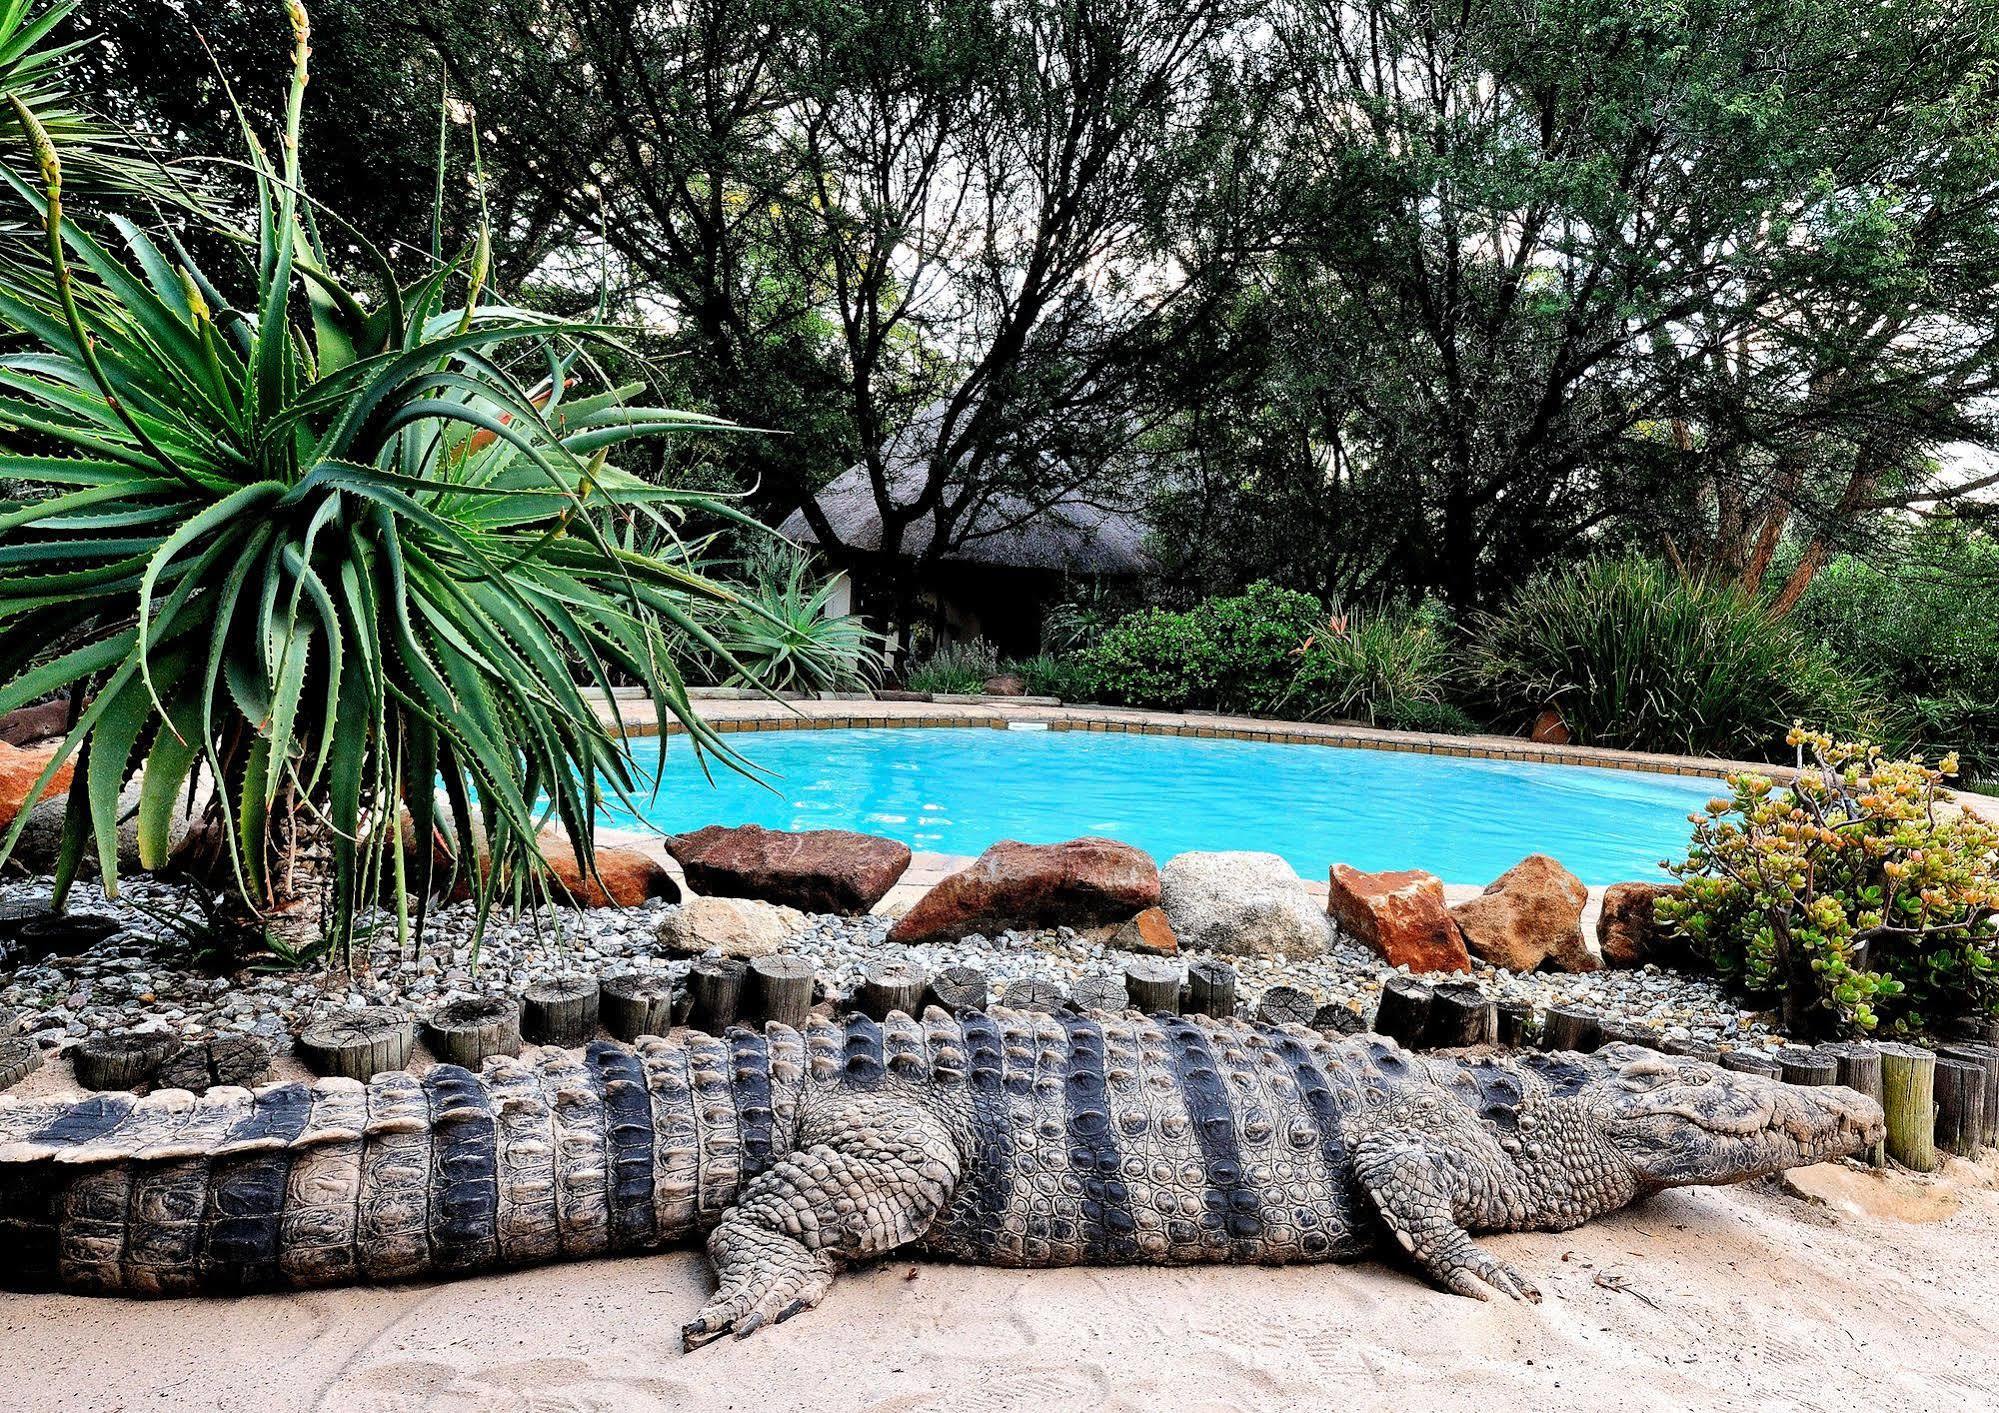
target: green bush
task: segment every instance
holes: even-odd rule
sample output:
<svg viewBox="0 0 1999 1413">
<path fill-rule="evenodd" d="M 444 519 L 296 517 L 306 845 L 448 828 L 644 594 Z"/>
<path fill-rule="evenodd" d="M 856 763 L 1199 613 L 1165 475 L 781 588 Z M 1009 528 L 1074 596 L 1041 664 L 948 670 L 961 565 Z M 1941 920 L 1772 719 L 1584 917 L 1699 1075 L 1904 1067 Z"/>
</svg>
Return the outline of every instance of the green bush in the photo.
<svg viewBox="0 0 1999 1413">
<path fill-rule="evenodd" d="M 1781 747 L 1793 720 L 1808 720 L 1851 736 L 1878 730 L 1884 713 L 1876 686 L 1786 621 L 1773 619 L 1758 599 L 1726 586 L 1690 580 L 1652 561 L 1629 557 L 1599 560 L 1536 578 L 1505 609 L 1481 617 L 1472 658 L 1477 679 L 1502 707 L 1522 718 L 1553 705 L 1579 743 L 1634 749 L 1769 759 Z"/>
<path fill-rule="evenodd" d="M 1445 703 L 1458 671 L 1447 619 L 1439 607 L 1425 605 L 1416 609 L 1330 615 L 1295 654 L 1295 676 L 1284 703 L 1288 713 L 1312 718 L 1360 720 L 1370 725 L 1421 730 L 1459 730 L 1470 722 L 1462 711 Z"/>
<path fill-rule="evenodd" d="M 1130 614 L 1107 629 L 1081 656 L 1082 676 L 1089 698 L 1111 704 L 1168 709 L 1203 709 L 1259 713 L 1275 712 L 1292 690 L 1304 644 L 1324 624 L 1324 611 L 1313 597 L 1258 582 L 1236 597 L 1209 600 L 1181 613 L 1155 608 Z"/>
<path fill-rule="evenodd" d="M 1730 797 L 1715 800 L 1697 823 L 1688 859 L 1673 870 L 1684 882 L 1683 896 L 1659 901 L 1659 918 L 1748 991 L 1780 997 L 1786 1027 L 1796 1036 L 1848 1028 L 1912 1033 L 1969 1015 L 1999 1016 L 1999 876 L 1999 829 L 1948 805 L 1942 791 L 1957 762 L 1947 757 L 1934 769 L 1917 758 L 1891 762 L 1866 743 L 1837 745 L 1824 735 L 1793 731 L 1804 769 L 1789 788 L 1754 773 L 1730 777 Z"/>
<path fill-rule="evenodd" d="M 909 671 L 906 684 L 909 690 L 928 693 L 975 694 L 983 691 L 986 682 L 1001 670 L 994 646 L 981 639 L 966 642 L 945 644 L 934 651 L 930 657 Z"/>
<path fill-rule="evenodd" d="M 1802 633 L 1824 642 L 1855 670 L 1877 676 L 1907 720 L 1895 723 L 1919 747 L 1931 753 L 1959 751 L 1967 776 L 1985 780 L 1999 774 L 1999 544 L 1989 534 L 1951 521 L 1935 522 L 1894 548 L 1887 572 L 1851 555 L 1836 558 L 1818 574 L 1791 617 Z"/>
</svg>

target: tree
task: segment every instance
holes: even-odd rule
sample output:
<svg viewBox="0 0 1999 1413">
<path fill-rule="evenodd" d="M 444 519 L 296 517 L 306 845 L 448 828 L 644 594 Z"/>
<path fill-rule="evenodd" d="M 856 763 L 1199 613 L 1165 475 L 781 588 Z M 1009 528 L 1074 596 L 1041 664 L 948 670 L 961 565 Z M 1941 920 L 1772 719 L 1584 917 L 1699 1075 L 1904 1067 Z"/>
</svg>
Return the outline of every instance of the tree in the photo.
<svg viewBox="0 0 1999 1413">
<path fill-rule="evenodd" d="M 1246 155 L 1225 206 L 1200 213 L 1214 263 L 1202 276 L 1219 307 L 1271 301 L 1285 309 L 1258 322 L 1322 332 L 1298 345 L 1314 391 L 1310 444 L 1283 484 L 1327 474 L 1393 489 L 1373 503 L 1400 503 L 1401 534 L 1364 522 L 1339 533 L 1391 545 L 1393 578 L 1470 606 L 1597 537 L 1641 532 L 1720 572 L 1751 578 L 1795 521 L 1834 544 L 1841 528 L 1893 501 L 1952 494 L 1921 474 L 1924 454 L 1941 440 L 1976 432 L 1991 359 L 1990 93 L 1963 59 L 1995 42 L 1975 7 L 1910 3 L 1860 15 L 1838 5 L 1721 0 L 1668 9 L 1574 0 L 1486 0 L 1446 12 L 1393 0 L 1298 0 L 1278 7 L 1270 43 L 1247 79 L 1266 140 Z M 1233 376 L 1243 356 L 1224 346 L 1213 366 Z"/>
</svg>

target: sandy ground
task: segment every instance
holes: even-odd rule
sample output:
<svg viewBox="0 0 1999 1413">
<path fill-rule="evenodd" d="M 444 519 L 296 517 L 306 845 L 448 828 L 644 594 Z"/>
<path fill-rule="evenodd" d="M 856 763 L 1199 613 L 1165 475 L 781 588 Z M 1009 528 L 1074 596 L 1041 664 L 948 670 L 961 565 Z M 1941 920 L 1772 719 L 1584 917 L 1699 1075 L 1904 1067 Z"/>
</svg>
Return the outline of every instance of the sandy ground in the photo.
<svg viewBox="0 0 1999 1413">
<path fill-rule="evenodd" d="M 1807 1201 L 1776 1184 L 1672 1193 L 1572 1233 L 1491 1239 L 1547 1292 L 1540 1307 L 1448 1297 L 1387 1266 L 1004 1272 L 897 1260 L 846 1276 L 822 1308 L 758 1335 L 682 1355 L 677 1330 L 706 1296 L 706 1268 L 693 1254 L 546 1268 L 453 1284 L 149 1304 L 52 1296 L 0 1296 L 0 1407 L 12 1410 L 501 1410 L 952 1410 L 1254 1410 L 1392 1406 L 1411 1410 L 1999 1409 L 1999 1198 L 1994 1171 L 1956 1162 L 1943 1180 L 1886 1179 L 1853 1170 L 1810 1169 L 1798 1182 L 1824 1200 Z"/>
</svg>

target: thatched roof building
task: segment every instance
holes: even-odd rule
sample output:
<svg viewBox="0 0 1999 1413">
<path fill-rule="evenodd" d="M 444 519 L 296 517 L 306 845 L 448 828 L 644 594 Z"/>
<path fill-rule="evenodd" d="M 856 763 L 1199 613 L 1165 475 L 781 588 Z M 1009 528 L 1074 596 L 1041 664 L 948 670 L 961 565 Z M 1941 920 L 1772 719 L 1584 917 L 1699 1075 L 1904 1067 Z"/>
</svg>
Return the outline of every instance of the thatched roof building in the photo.
<svg viewBox="0 0 1999 1413">
<path fill-rule="evenodd" d="M 949 547 L 933 558 L 929 553 L 940 533 L 940 516 L 929 514 L 904 527 L 896 559 L 927 562 L 916 578 L 919 597 L 946 638 L 986 635 L 1008 652 L 1029 652 L 1038 646 L 1041 611 L 1071 587 L 1070 580 L 1133 579 L 1154 569 L 1138 487 L 1124 483 L 1110 488 L 1096 486 L 1033 499 L 1001 491 L 985 495 L 950 535 Z M 882 551 L 883 521 L 865 464 L 855 464 L 821 490 L 816 499 L 840 544 L 828 548 L 829 557 L 856 576 L 865 608 L 872 589 L 895 576 Z M 927 453 L 934 430 L 934 409 L 928 409 L 893 439 L 887 459 L 889 495 L 894 504 L 913 504 L 929 480 Z M 1052 457 L 1021 482 L 1059 487 L 1079 480 Z M 781 533 L 803 544 L 820 543 L 802 509 L 782 522 Z"/>
</svg>

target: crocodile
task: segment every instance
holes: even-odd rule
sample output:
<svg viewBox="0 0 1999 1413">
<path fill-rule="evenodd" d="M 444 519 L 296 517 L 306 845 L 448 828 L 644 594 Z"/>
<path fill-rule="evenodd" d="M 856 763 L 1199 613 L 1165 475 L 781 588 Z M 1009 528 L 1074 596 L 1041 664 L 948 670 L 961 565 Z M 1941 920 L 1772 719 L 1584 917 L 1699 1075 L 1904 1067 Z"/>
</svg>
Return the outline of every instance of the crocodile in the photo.
<svg viewBox="0 0 1999 1413">
<path fill-rule="evenodd" d="M 1880 1106 L 1849 1088 L 1798 1087 L 1620 1043 L 1580 1053 L 1412 1055 L 1385 1038 L 1173 1016 L 931 1011 L 697 1034 L 490 1058 L 479 1075 L 452 1065 L 352 1079 L 40 1102 L 0 1099 L 0 1279 L 136 1297 L 427 1278 L 705 1241 L 718 1283 L 682 1335 L 689 1350 L 729 1332 L 740 1337 L 817 1305 L 843 1266 L 904 1248 L 989 1265 L 1344 1262 L 1397 1248 L 1438 1286 L 1466 1295 L 1540 1299 L 1531 1280 L 1472 1241 L 1474 1232 L 1562 1231 L 1665 1187 L 1730 1183 L 1856 1152 L 1882 1138 Z"/>
</svg>

